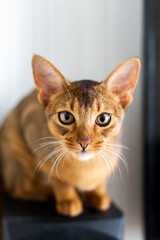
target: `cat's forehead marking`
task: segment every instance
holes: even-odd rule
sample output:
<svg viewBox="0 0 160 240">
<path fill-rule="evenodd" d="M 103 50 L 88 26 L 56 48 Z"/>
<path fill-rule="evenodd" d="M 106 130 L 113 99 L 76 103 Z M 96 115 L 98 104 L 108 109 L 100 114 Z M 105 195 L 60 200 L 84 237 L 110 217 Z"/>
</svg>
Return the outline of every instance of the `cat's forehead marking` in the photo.
<svg viewBox="0 0 160 240">
<path fill-rule="evenodd" d="M 75 87 L 72 89 L 74 97 L 74 99 L 72 103 L 74 107 L 75 102 L 76 104 L 76 108 L 77 108 L 79 104 L 80 109 L 82 107 L 86 109 L 86 111 L 88 107 L 95 111 L 99 112 L 100 111 L 107 111 L 107 110 L 111 113 L 113 113 L 118 116 L 120 110 L 118 105 L 116 101 L 116 97 L 111 94 L 104 89 L 99 88 L 99 83 L 91 80 L 82 80 L 73 83 Z"/>
<path fill-rule="evenodd" d="M 93 87 L 95 86 L 99 84 L 100 83 L 90 80 L 80 80 L 82 81 L 77 81 L 73 83 L 76 88 L 74 89 L 74 93 L 78 101 L 80 106 L 84 106 L 87 107 L 87 106 L 91 107 L 93 102 L 94 102 L 95 98 L 97 98 L 97 92 L 95 88 Z"/>
<path fill-rule="evenodd" d="M 53 99 L 51 99 L 51 103 L 49 107 L 51 113 L 55 108 L 65 111 L 65 110 L 70 111 L 70 109 L 74 112 L 78 112 L 79 115 L 82 115 L 82 111 L 83 112 L 87 113 L 90 108 L 95 112 L 101 112 L 106 111 L 112 114 L 119 115 L 119 110 L 120 112 L 118 101 L 116 101 L 116 96 L 114 96 L 108 92 L 106 90 L 99 87 L 99 83 L 91 80 L 80 80 L 82 81 L 77 81 L 72 83 L 69 90 L 70 96 L 69 96 L 67 90 L 62 93 L 61 93 L 56 97 L 53 96 Z"/>
</svg>

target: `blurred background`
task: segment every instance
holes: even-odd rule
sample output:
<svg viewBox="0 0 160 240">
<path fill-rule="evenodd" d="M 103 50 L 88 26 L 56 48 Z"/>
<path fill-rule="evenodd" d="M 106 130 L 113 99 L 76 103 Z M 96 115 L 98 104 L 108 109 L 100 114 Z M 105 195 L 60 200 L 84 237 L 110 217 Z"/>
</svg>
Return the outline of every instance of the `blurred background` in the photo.
<svg viewBox="0 0 160 240">
<path fill-rule="evenodd" d="M 124 166 L 120 165 L 123 177 L 122 182 L 118 170 L 108 185 L 108 190 L 113 200 L 125 212 L 125 240 L 142 240 L 144 235 L 143 211 L 142 168 L 143 151 L 142 144 L 142 90 L 143 82 L 142 78 L 143 74 L 143 34 L 144 30 L 143 21 L 143 1 L 141 0 L 79 0 L 13 0 L 0 0 L 0 88 L 0 118 L 1 124 L 7 113 L 19 102 L 21 98 L 34 88 L 31 65 L 31 59 L 34 53 L 41 55 L 48 59 L 71 81 L 82 79 L 90 79 L 100 81 L 104 80 L 111 71 L 120 63 L 130 57 L 139 56 L 142 62 L 142 68 L 139 80 L 134 96 L 134 101 L 127 111 L 125 121 L 123 127 L 123 134 L 122 143 L 128 146 L 130 150 L 125 150 L 124 154 L 128 163 L 129 172 L 128 176 Z"/>
</svg>

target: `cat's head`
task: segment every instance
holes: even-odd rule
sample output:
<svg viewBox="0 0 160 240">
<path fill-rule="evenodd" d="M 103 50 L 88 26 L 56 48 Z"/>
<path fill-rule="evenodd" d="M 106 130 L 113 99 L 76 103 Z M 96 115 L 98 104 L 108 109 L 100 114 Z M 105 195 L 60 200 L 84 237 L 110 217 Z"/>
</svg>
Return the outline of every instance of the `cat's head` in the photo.
<svg viewBox="0 0 160 240">
<path fill-rule="evenodd" d="M 47 60 L 35 54 L 32 61 L 33 73 L 38 92 L 38 98 L 41 104 L 45 105 L 45 112 L 47 119 L 49 129 L 52 135 L 56 137 L 60 141 L 61 141 L 65 149 L 78 159 L 84 161 L 89 159 L 104 148 L 106 143 L 113 143 L 114 140 L 119 134 L 124 116 L 125 111 L 132 101 L 132 94 L 137 82 L 140 68 L 140 62 L 139 58 L 131 58 L 122 63 L 101 83 L 88 80 L 84 80 L 72 82 L 68 82 L 56 67 Z"/>
</svg>

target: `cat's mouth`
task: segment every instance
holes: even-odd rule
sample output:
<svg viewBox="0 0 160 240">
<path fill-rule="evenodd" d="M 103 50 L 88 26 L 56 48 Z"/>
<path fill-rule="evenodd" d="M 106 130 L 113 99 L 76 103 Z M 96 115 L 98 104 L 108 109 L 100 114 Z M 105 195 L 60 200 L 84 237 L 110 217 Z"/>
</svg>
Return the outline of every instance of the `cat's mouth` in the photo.
<svg viewBox="0 0 160 240">
<path fill-rule="evenodd" d="M 75 158 L 80 161 L 86 161 L 92 158 L 94 158 L 92 157 L 96 154 L 95 153 L 83 151 L 84 150 L 80 151 L 77 151 L 72 153 Z"/>
</svg>

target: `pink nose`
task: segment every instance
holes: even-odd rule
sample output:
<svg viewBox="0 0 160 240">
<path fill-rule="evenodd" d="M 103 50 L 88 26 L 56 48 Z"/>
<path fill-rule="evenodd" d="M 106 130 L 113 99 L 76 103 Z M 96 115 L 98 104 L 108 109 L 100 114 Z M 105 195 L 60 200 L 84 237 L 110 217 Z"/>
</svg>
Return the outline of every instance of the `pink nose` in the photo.
<svg viewBox="0 0 160 240">
<path fill-rule="evenodd" d="M 90 142 L 91 144 L 91 140 L 92 139 L 88 138 L 84 140 L 80 138 L 79 137 L 78 142 L 81 146 L 83 149 L 87 147 Z"/>
</svg>

